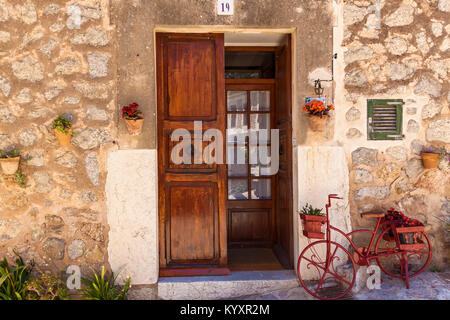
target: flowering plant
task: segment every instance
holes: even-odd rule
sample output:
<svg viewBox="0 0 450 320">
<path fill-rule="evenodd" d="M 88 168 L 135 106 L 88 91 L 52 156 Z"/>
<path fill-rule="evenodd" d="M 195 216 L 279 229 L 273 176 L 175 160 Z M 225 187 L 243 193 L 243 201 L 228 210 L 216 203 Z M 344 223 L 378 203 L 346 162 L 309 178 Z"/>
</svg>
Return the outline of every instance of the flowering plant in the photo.
<svg viewBox="0 0 450 320">
<path fill-rule="evenodd" d="M 131 104 L 127 106 L 123 106 L 122 111 L 122 118 L 129 120 L 134 120 L 143 119 L 142 111 L 138 110 L 139 104 L 135 102 Z"/>
<path fill-rule="evenodd" d="M 325 106 L 324 102 L 316 99 L 313 99 L 313 100 L 303 106 L 303 110 L 308 113 L 318 116 L 322 117 L 322 116 L 327 114 L 330 110 L 334 110 L 334 106 L 333 105 L 329 105 Z"/>
<path fill-rule="evenodd" d="M 393 208 L 391 208 L 385 216 L 385 220 L 388 224 L 392 224 L 396 227 L 406 227 L 423 226 L 423 224 L 419 221 L 415 219 L 405 216 L 402 212 L 398 211 L 397 211 Z"/>
</svg>

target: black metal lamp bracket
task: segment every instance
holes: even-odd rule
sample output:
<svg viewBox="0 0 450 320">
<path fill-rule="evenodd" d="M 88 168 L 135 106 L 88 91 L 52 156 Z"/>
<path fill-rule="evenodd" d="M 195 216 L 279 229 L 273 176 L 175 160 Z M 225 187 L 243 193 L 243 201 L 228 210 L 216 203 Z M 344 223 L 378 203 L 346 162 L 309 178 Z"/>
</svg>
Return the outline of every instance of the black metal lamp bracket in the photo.
<svg viewBox="0 0 450 320">
<path fill-rule="evenodd" d="M 334 80 L 334 59 L 337 59 L 337 53 L 336 53 L 332 55 L 331 74 L 331 79 L 318 79 L 314 81 L 314 90 L 316 94 L 320 96 L 323 94 L 324 90 L 324 89 L 322 86 L 321 82 L 333 82 Z"/>
</svg>

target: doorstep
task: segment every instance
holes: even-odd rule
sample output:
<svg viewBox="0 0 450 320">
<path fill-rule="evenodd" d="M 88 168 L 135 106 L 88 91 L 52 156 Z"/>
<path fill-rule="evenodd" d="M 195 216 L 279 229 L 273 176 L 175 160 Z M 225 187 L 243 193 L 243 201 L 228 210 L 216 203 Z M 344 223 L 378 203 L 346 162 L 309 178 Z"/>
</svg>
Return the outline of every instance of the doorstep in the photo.
<svg viewBox="0 0 450 320">
<path fill-rule="evenodd" d="M 299 282 L 294 270 L 278 270 L 276 271 L 239 271 L 233 272 L 228 276 L 210 276 L 188 277 L 160 277 L 158 283 L 158 299 L 167 300 L 215 300 L 233 298 L 255 294 L 263 294 L 279 290 L 294 288 L 299 286 Z"/>
</svg>

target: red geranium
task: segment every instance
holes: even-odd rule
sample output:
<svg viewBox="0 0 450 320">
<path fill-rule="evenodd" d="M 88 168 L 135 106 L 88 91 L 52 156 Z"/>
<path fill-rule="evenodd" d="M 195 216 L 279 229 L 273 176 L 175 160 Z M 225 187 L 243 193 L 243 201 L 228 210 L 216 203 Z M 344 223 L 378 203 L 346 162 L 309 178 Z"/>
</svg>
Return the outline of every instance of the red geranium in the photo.
<svg viewBox="0 0 450 320">
<path fill-rule="evenodd" d="M 142 111 L 138 110 L 139 104 L 135 102 L 131 104 L 127 106 L 123 106 L 122 111 L 122 118 L 129 120 L 132 120 L 143 119 Z"/>
<path fill-rule="evenodd" d="M 313 115 L 314 115 L 322 117 L 322 116 L 328 114 L 329 110 L 334 110 L 334 106 L 333 105 L 329 105 L 325 106 L 323 102 L 319 100 L 315 99 L 311 101 L 311 102 L 304 105 L 303 108 L 304 111 Z"/>
<path fill-rule="evenodd" d="M 421 222 L 415 219 L 405 216 L 402 212 L 398 211 L 393 208 L 391 208 L 385 216 L 385 221 L 388 223 L 393 225 L 397 227 L 405 227 L 422 226 Z"/>
</svg>

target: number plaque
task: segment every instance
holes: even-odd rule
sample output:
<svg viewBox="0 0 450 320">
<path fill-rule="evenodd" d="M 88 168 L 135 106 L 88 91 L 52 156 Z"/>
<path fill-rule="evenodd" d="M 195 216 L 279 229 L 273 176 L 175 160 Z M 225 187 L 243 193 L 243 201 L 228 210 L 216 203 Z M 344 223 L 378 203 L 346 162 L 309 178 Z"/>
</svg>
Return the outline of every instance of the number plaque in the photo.
<svg viewBox="0 0 450 320">
<path fill-rule="evenodd" d="M 220 15 L 233 15 L 234 13 L 234 0 L 217 0 L 217 14 Z"/>
</svg>

